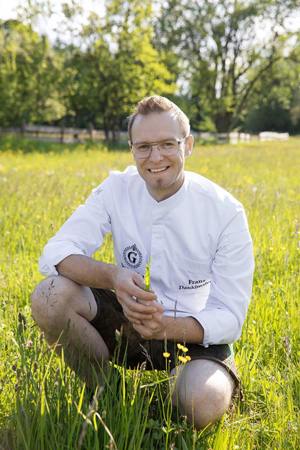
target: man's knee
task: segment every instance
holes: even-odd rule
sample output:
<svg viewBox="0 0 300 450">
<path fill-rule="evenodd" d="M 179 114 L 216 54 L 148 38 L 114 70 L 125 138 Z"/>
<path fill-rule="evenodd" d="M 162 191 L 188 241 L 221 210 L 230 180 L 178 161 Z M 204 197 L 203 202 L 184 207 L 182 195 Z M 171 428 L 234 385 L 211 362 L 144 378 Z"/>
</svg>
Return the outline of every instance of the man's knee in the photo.
<svg viewBox="0 0 300 450">
<path fill-rule="evenodd" d="M 194 423 L 195 427 L 198 429 L 202 429 L 215 422 L 222 417 L 229 407 L 231 400 L 233 391 L 231 387 L 225 383 L 226 384 L 205 386 L 204 391 L 199 394 L 192 395 L 188 406 L 189 412 L 189 420 Z"/>
<path fill-rule="evenodd" d="M 179 376 L 172 396 L 173 402 L 179 409 L 180 414 L 186 415 L 189 423 L 194 425 L 198 429 L 202 429 L 221 418 L 230 406 L 234 385 L 234 380 L 224 367 L 211 361 L 207 361 L 203 360 L 199 365 L 203 365 L 202 372 L 200 368 L 198 374 L 195 371 L 197 365 L 190 371 L 182 371 Z M 190 368 L 187 365 L 186 369 Z"/>
<path fill-rule="evenodd" d="M 42 329 L 46 329 L 52 326 L 53 322 L 57 323 L 63 319 L 66 315 L 67 310 L 70 308 L 70 300 L 72 293 L 72 281 L 60 276 L 54 276 L 45 279 L 40 282 L 32 293 L 31 302 L 32 315 L 37 323 Z"/>
</svg>

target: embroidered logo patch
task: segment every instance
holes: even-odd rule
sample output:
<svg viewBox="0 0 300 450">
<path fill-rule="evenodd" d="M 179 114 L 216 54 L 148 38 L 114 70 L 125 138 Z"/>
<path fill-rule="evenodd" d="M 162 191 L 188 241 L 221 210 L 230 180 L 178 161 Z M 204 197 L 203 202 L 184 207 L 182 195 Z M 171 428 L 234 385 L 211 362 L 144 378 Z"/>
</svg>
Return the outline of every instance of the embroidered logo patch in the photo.
<svg viewBox="0 0 300 450">
<path fill-rule="evenodd" d="M 123 252 L 123 257 L 126 263 L 130 268 L 135 269 L 139 267 L 141 265 L 142 261 L 142 254 L 135 244 L 132 244 L 134 245 L 125 248 Z"/>
</svg>

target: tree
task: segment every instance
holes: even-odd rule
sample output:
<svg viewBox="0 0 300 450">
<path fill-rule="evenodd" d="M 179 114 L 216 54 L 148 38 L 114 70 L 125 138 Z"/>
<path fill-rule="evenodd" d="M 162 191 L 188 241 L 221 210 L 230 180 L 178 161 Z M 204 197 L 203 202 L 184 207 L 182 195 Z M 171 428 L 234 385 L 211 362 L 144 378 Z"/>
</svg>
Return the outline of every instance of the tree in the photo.
<svg viewBox="0 0 300 450">
<path fill-rule="evenodd" d="M 37 0 L 29 0 L 22 5 L 19 16 L 22 21 L 10 21 L 0 26 L 0 40 L 2 47 L 0 66 L 0 85 L 2 89 L 0 95 L 0 119 L 3 125 L 16 124 L 27 122 L 59 121 L 67 125 L 87 126 L 91 123 L 104 128 L 107 139 L 112 131 L 114 139 L 118 130 L 123 129 L 125 119 L 132 111 L 133 106 L 143 97 L 154 93 L 163 94 L 172 94 L 176 89 L 174 78 L 163 62 L 164 55 L 159 53 L 152 45 L 153 29 L 151 22 L 152 12 L 150 0 L 116 0 L 106 2 L 106 13 L 103 18 L 94 13 L 86 14 L 76 0 L 62 4 L 64 19 L 57 27 L 58 38 L 51 47 L 48 39 L 34 31 L 32 27 L 37 25 L 42 18 L 50 18 L 53 13 L 51 1 Z"/>
<path fill-rule="evenodd" d="M 254 89 L 260 80 L 270 72 L 275 63 L 288 58 L 292 52 L 292 33 L 286 30 L 287 19 L 299 9 L 298 0 L 267 0 L 263 1 L 253 0 L 246 1 L 232 0 L 170 0 L 167 4 L 163 2 L 162 10 L 156 24 L 156 46 L 176 53 L 180 58 L 183 69 L 182 78 L 186 93 L 187 102 L 194 106 L 192 120 L 193 127 L 200 129 L 204 122 L 213 121 L 216 131 L 231 131 L 237 124 L 241 116 L 245 111 Z"/>
<path fill-rule="evenodd" d="M 300 54 L 300 42 L 294 52 L 294 58 L 291 54 L 289 60 L 281 60 L 275 63 L 269 73 L 261 77 L 254 89 L 251 96 L 245 118 L 241 120 L 241 128 L 251 132 L 258 132 L 266 130 L 277 131 L 300 132 L 300 66 L 298 62 Z"/>
<path fill-rule="evenodd" d="M 5 126 L 10 125 L 16 126 L 26 122 L 45 122 L 61 116 L 64 112 L 55 85 L 59 75 L 61 67 L 60 62 L 51 50 L 49 42 L 45 35 L 41 36 L 34 32 L 30 25 L 25 25 L 16 19 L 0 23 L 0 123 Z"/>
<path fill-rule="evenodd" d="M 106 7 L 106 14 L 103 19 L 94 13 L 90 14 L 87 24 L 83 26 L 79 32 L 78 44 L 65 45 L 66 65 L 69 69 L 69 77 L 66 78 L 69 89 L 67 95 L 67 107 L 69 114 L 74 114 L 75 119 L 84 117 L 98 126 L 103 127 L 107 140 L 111 131 L 116 138 L 116 133 L 122 128 L 124 120 L 131 112 L 136 102 L 145 96 L 155 93 L 162 94 L 174 93 L 176 86 L 171 75 L 161 60 L 160 55 L 150 42 L 153 35 L 153 29 L 150 21 L 152 12 L 150 0 L 132 0 L 128 1 L 118 0 L 109 2 Z M 77 12 L 73 1 L 73 11 L 67 10 L 70 18 Z"/>
</svg>

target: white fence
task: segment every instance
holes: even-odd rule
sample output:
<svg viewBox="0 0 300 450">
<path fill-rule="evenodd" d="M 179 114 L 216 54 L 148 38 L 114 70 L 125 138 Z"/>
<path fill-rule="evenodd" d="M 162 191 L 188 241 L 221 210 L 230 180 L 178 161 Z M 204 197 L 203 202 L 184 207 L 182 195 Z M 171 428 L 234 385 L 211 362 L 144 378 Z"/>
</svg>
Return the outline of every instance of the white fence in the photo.
<svg viewBox="0 0 300 450">
<path fill-rule="evenodd" d="M 288 140 L 289 138 L 289 133 L 283 133 L 271 132 L 265 131 L 267 132 L 263 132 L 259 133 L 259 139 L 261 142 L 279 140 Z"/>
<path fill-rule="evenodd" d="M 218 133 L 198 132 L 194 132 L 192 131 L 193 136 L 197 138 L 211 140 L 216 140 L 219 142 L 228 142 L 232 143 L 245 142 L 249 142 L 251 139 L 251 135 L 248 133 L 240 133 L 236 132 L 226 133 Z"/>
<path fill-rule="evenodd" d="M 251 138 L 251 135 L 248 133 L 244 133 L 232 132 L 230 133 L 229 134 L 229 142 L 233 144 L 235 144 L 239 142 L 250 142 Z"/>
<path fill-rule="evenodd" d="M 219 142 L 229 142 L 233 144 L 235 144 L 239 142 L 249 142 L 251 139 L 251 135 L 248 133 L 208 133 L 205 131 L 197 132 L 199 131 L 192 131 L 192 135 L 197 138 L 210 140 L 211 139 L 217 140 Z"/>
<path fill-rule="evenodd" d="M 257 141 L 257 136 L 254 136 L 248 133 L 237 132 L 225 133 L 219 133 L 197 132 L 192 132 L 193 136 L 198 138 L 211 140 L 210 139 L 218 140 L 216 141 L 221 142 L 229 142 L 233 144 L 237 144 L 239 142 L 249 142 L 256 139 Z M 259 133 L 258 137 L 261 142 L 267 141 L 278 140 L 285 140 L 289 139 L 289 133 L 269 132 L 267 131 Z"/>
<path fill-rule="evenodd" d="M 11 127 L 0 129 L 0 132 L 16 133 L 24 135 L 33 139 L 65 143 L 82 142 L 87 139 L 96 140 L 103 140 L 105 137 L 105 133 L 101 130 L 97 130 L 92 127 L 88 129 L 40 125 L 23 125 L 18 128 Z M 249 133 L 236 132 L 226 133 L 218 133 L 200 132 L 192 131 L 193 136 L 196 138 L 211 140 L 216 140 L 220 143 L 224 143 L 229 142 L 235 144 L 239 142 L 249 142 L 253 139 L 257 140 L 257 136 L 250 135 Z M 285 140 L 289 139 L 289 133 L 285 133 L 267 132 L 261 132 L 258 137 L 261 142 L 276 140 Z M 120 131 L 115 133 L 115 141 L 127 142 L 128 138 L 128 135 L 126 131 Z"/>
<path fill-rule="evenodd" d="M 87 139 L 96 140 L 102 140 L 106 137 L 104 131 L 100 130 L 96 130 L 93 128 L 86 129 L 69 127 L 62 127 L 42 125 L 29 125 L 25 124 L 18 128 L 10 127 L 2 129 L 3 132 L 10 132 L 14 133 L 21 134 L 32 139 L 56 142 L 66 143 L 70 143 L 83 141 Z"/>
</svg>

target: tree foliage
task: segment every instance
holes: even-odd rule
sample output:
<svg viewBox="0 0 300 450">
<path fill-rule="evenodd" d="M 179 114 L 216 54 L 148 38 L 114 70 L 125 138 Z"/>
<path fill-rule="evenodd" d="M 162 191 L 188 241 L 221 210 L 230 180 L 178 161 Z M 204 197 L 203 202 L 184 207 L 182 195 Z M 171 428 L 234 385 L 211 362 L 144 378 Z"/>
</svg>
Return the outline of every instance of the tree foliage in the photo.
<svg viewBox="0 0 300 450">
<path fill-rule="evenodd" d="M 258 82 L 254 89 L 244 118 L 241 122 L 242 129 L 252 132 L 258 132 L 266 130 L 273 131 L 287 131 L 293 133 L 300 129 L 300 74 L 298 60 L 298 56 L 293 57 L 286 60 L 284 59 L 276 62 L 268 74 L 264 74 Z M 300 50 L 300 46 L 298 46 L 298 53 Z"/>
<path fill-rule="evenodd" d="M 120 129 L 123 121 L 130 113 L 136 102 L 145 96 L 157 93 L 166 95 L 174 92 L 176 88 L 171 75 L 162 61 L 159 53 L 151 43 L 153 29 L 150 21 L 152 12 L 150 0 L 137 1 L 139 0 L 123 1 L 118 0 L 108 3 L 105 17 L 101 18 L 94 13 L 90 15 L 88 22 L 80 31 L 79 45 L 69 52 L 68 63 L 75 71 L 70 72 L 72 89 L 69 93 L 68 102 L 68 109 L 76 118 L 85 117 L 104 128 L 107 136 L 110 130 L 114 133 Z"/>
<path fill-rule="evenodd" d="M 125 127 L 125 120 L 139 99 L 154 93 L 169 96 L 188 113 L 193 129 L 209 131 L 229 131 L 236 127 L 256 131 L 262 126 L 295 131 L 299 129 L 300 101 L 299 85 L 300 63 L 300 39 L 295 30 L 288 30 L 288 20 L 299 11 L 299 0 L 142 0 L 107 0 L 104 15 L 85 12 L 78 0 L 72 0 L 62 4 L 63 18 L 58 19 L 52 0 L 27 0 L 22 3 L 18 20 L 0 21 L 0 125 L 18 125 L 24 122 L 58 123 L 83 127 L 93 126 L 104 129 L 107 138 Z M 34 31 L 42 18 L 47 23 L 56 19 L 56 39 L 51 41 L 44 33 Z M 257 117 L 274 116 L 274 121 L 269 123 Z"/>
<path fill-rule="evenodd" d="M 270 72 L 275 63 L 288 58 L 292 52 L 292 33 L 285 29 L 287 20 L 299 6 L 297 0 L 268 1 L 210 0 L 169 0 L 163 7 L 156 25 L 156 45 L 175 52 L 180 58 L 183 69 L 182 76 L 185 80 L 186 91 L 188 100 L 194 107 L 193 126 L 201 128 L 201 124 L 210 118 L 218 131 L 229 131 L 234 128 L 245 111 L 252 93 L 261 79 Z"/>
<path fill-rule="evenodd" d="M 25 25 L 16 19 L 0 23 L 0 121 L 1 125 L 18 125 L 24 122 L 44 122 L 60 117 L 64 112 L 63 106 L 59 100 L 56 86 L 61 68 L 61 62 L 53 52 L 45 35 L 39 36 L 29 25 Z"/>
</svg>

